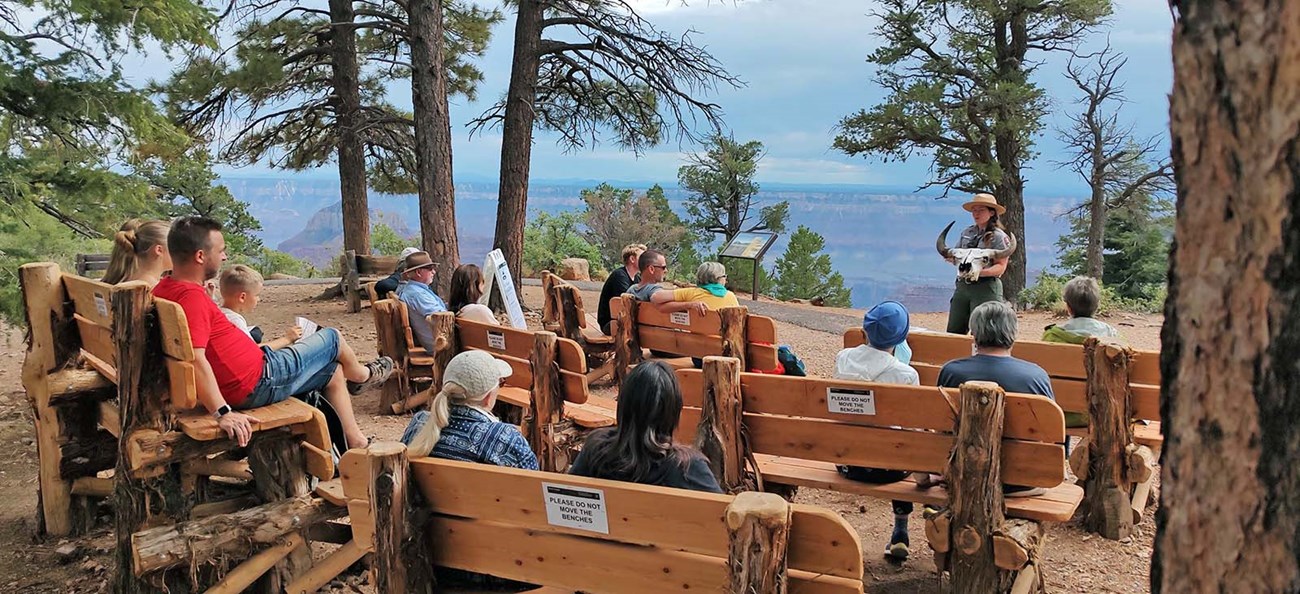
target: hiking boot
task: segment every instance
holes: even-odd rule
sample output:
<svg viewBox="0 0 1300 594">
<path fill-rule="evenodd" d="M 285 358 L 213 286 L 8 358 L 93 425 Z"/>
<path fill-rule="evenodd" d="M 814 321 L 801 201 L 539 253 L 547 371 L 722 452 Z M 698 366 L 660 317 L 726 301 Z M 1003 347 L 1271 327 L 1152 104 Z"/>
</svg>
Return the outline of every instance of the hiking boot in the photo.
<svg viewBox="0 0 1300 594">
<path fill-rule="evenodd" d="M 368 379 L 358 383 L 350 381 L 347 382 L 347 387 L 350 394 L 357 395 L 364 391 L 381 385 L 390 377 L 394 370 L 395 364 L 391 358 L 386 356 L 381 356 L 370 362 L 365 365 L 370 371 Z"/>
<path fill-rule="evenodd" d="M 909 547 L 910 543 L 908 534 L 906 530 L 896 528 L 891 537 L 891 541 L 885 550 L 885 555 L 888 559 L 901 562 L 907 559 L 909 555 Z"/>
</svg>

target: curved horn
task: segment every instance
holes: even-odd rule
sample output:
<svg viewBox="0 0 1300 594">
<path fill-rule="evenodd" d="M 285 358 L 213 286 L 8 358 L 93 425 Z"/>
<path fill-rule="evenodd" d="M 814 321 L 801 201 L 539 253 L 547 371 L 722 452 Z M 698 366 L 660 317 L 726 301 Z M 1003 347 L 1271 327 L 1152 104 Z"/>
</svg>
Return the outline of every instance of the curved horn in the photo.
<svg viewBox="0 0 1300 594">
<path fill-rule="evenodd" d="M 1007 232 L 1009 244 L 1007 248 L 996 252 L 992 257 L 999 260 L 1009 257 L 1017 248 L 1017 242 L 1014 234 Z"/>
<path fill-rule="evenodd" d="M 944 258 L 951 258 L 951 253 L 949 249 L 946 245 L 946 236 L 956 221 L 951 221 L 940 233 L 936 240 L 936 248 L 939 254 Z"/>
</svg>

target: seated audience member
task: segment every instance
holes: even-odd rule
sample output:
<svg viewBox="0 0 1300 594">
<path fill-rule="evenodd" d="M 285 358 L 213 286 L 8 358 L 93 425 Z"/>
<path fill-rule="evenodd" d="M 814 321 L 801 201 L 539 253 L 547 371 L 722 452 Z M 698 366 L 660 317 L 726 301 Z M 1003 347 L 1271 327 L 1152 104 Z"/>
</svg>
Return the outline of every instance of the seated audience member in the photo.
<svg viewBox="0 0 1300 594">
<path fill-rule="evenodd" d="M 697 268 L 696 277 L 697 287 L 691 287 L 653 292 L 651 302 L 659 306 L 660 310 L 665 312 L 682 311 L 695 311 L 702 314 L 707 310 L 740 305 L 734 294 L 725 288 L 726 271 L 724 266 L 717 262 L 705 262 Z"/>
<path fill-rule="evenodd" d="M 647 249 L 638 257 L 638 268 L 640 272 L 639 281 L 628 288 L 625 294 L 632 294 L 638 301 L 650 303 L 652 295 L 664 288 L 660 285 L 665 279 L 667 267 L 665 255 L 653 249 Z"/>
<path fill-rule="evenodd" d="M 1048 342 L 1082 344 L 1089 337 L 1119 337 L 1118 331 L 1110 325 L 1093 318 L 1100 302 L 1101 290 L 1096 280 L 1090 277 L 1078 276 L 1067 282 L 1062 291 L 1062 297 L 1071 318 L 1068 322 L 1058 325 L 1054 324 L 1046 327 L 1042 340 Z"/>
<path fill-rule="evenodd" d="M 408 255 L 404 260 L 404 271 L 396 295 L 408 307 L 408 320 L 414 337 L 423 348 L 430 353 L 435 352 L 435 337 L 431 326 L 425 317 L 433 313 L 448 311 L 447 306 L 430 285 L 433 278 L 434 263 L 425 251 L 417 251 Z"/>
<path fill-rule="evenodd" d="M 1010 353 L 1017 334 L 1017 317 L 1010 304 L 1003 301 L 991 301 L 977 306 L 971 314 L 969 323 L 976 351 L 973 356 L 947 362 L 941 369 L 937 382 L 939 386 L 955 388 L 968 381 L 986 381 L 995 382 L 1007 392 L 1042 395 L 1054 400 L 1054 394 L 1048 374 L 1036 364 L 1013 357 Z M 1028 496 L 1040 494 L 1045 490 L 1020 487 L 1004 487 L 1006 496 Z"/>
<path fill-rule="evenodd" d="M 488 306 L 477 303 L 482 296 L 484 287 L 484 279 L 479 267 L 472 264 L 460 265 L 454 272 L 450 282 L 448 305 L 449 310 L 455 312 L 458 318 L 489 324 L 499 325 L 498 321 Z"/>
<path fill-rule="evenodd" d="M 865 313 L 863 324 L 868 344 L 842 350 L 837 354 L 834 378 L 841 379 L 896 384 L 919 385 L 919 376 L 915 369 L 898 360 L 894 354 L 896 347 L 904 343 L 910 327 L 909 313 L 903 305 L 894 301 L 884 301 Z M 915 507 L 910 501 L 893 501 L 894 527 L 884 555 L 896 560 L 905 560 L 909 555 L 910 540 L 908 533 L 909 517 Z M 906 478 L 909 473 L 901 471 L 848 466 L 839 466 L 840 472 L 851 479 L 877 484 L 898 482 Z"/>
<path fill-rule="evenodd" d="M 537 458 L 516 426 L 499 421 L 491 412 L 496 400 L 502 380 L 513 373 L 509 364 L 483 351 L 472 350 L 459 353 L 447 364 L 441 388 L 433 398 L 427 411 L 420 411 L 412 418 L 401 439 L 408 447 L 412 457 L 432 456 L 440 458 L 535 470 L 539 468 Z"/>
<path fill-rule="evenodd" d="M 1061 293 L 1071 319 L 1063 325 L 1048 325 L 1041 340 L 1048 342 L 1075 344 L 1082 344 L 1089 336 L 1119 338 L 1119 332 L 1110 325 L 1093 318 L 1100 302 L 1101 290 L 1096 280 L 1090 277 L 1078 276 L 1067 282 Z M 1071 428 L 1087 427 L 1089 422 L 1088 414 L 1083 412 L 1065 412 L 1066 427 Z"/>
<path fill-rule="evenodd" d="M 274 350 L 286 347 L 302 337 L 302 329 L 296 324 L 290 326 L 282 337 L 264 342 L 262 330 L 257 326 L 250 327 L 244 314 L 251 314 L 259 303 L 259 296 L 263 288 L 263 278 L 259 272 L 245 265 L 235 265 L 222 271 L 219 278 L 219 289 L 222 300 L 221 311 L 229 321 L 255 341 Z"/>
<path fill-rule="evenodd" d="M 172 268 L 172 261 L 166 245 L 170 224 L 165 221 L 132 219 L 123 224 L 114 237 L 114 244 L 102 282 L 113 285 L 128 281 L 144 281 L 151 287 L 156 286 L 164 273 Z"/>
<path fill-rule="evenodd" d="M 634 284 L 639 275 L 638 260 L 641 254 L 646 250 L 646 246 L 641 244 L 631 244 L 624 247 L 621 253 L 621 258 L 624 265 L 614 270 L 606 279 L 600 294 L 597 312 L 597 321 L 602 333 L 610 335 L 610 323 L 612 318 L 608 301 L 623 294 Z"/>
<path fill-rule="evenodd" d="M 673 370 L 662 362 L 648 361 L 640 364 L 627 376 L 619 392 L 616 426 L 595 431 L 589 437 L 569 470 L 570 474 L 600 478 L 718 493 L 722 492 L 704 457 L 693 449 L 674 443 L 673 435 L 678 425 L 683 402 L 680 388 Z"/>
<path fill-rule="evenodd" d="M 393 361 L 385 356 L 363 365 L 336 329 L 324 328 L 284 349 L 276 350 L 258 346 L 250 337 L 232 324 L 204 291 L 203 283 L 215 278 L 227 254 L 220 223 L 205 217 L 183 217 L 174 222 L 168 235 L 168 249 L 173 262 L 173 275 L 161 280 L 154 289 L 154 296 L 178 303 L 185 312 L 195 355 L 195 377 L 198 402 L 218 419 L 218 426 L 242 447 L 251 439 L 253 417 L 233 410 L 257 408 L 316 390 L 322 390 L 342 423 L 349 447 L 363 447 L 368 441 L 354 417 L 350 395 L 382 384 L 393 371 Z"/>
<path fill-rule="evenodd" d="M 376 293 L 380 299 L 386 298 L 387 294 L 396 292 L 401 281 L 405 266 L 405 260 L 408 256 L 421 250 L 415 247 L 406 247 L 400 253 L 398 257 L 398 263 L 394 272 L 383 279 L 381 279 L 375 283 L 375 289 Z"/>
</svg>

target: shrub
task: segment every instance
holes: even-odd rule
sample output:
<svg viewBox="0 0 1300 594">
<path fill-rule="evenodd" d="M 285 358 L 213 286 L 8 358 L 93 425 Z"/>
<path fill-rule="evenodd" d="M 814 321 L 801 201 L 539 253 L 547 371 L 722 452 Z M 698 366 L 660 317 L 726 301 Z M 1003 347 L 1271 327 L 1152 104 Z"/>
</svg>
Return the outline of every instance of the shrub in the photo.
<svg viewBox="0 0 1300 594">
<path fill-rule="evenodd" d="M 583 237 L 579 231 L 582 215 L 575 212 L 565 212 L 555 215 L 550 215 L 539 211 L 525 229 L 523 261 L 523 276 L 534 276 L 544 270 L 556 270 L 560 261 L 566 258 L 585 258 L 591 266 L 593 278 L 602 269 L 600 265 L 602 261 L 600 251 Z"/>
</svg>

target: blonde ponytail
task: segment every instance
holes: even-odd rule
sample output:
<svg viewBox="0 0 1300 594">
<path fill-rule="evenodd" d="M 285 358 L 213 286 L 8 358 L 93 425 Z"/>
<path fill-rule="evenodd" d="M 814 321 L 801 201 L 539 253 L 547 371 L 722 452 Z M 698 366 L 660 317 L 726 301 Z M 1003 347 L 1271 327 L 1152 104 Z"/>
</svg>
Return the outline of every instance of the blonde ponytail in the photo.
<svg viewBox="0 0 1300 594">
<path fill-rule="evenodd" d="M 456 383 L 446 382 L 441 389 L 432 399 L 429 406 L 429 417 L 411 440 L 408 446 L 408 455 L 412 457 L 424 457 L 430 455 L 440 438 L 442 430 L 450 423 L 450 404 L 463 402 L 468 399 L 463 387 Z"/>
<path fill-rule="evenodd" d="M 142 221 L 138 219 L 131 219 L 122 225 L 114 238 L 114 244 L 109 263 L 101 280 L 108 284 L 117 284 L 136 275 L 140 267 L 140 256 L 158 245 L 166 246 L 169 224 L 165 221 Z"/>
</svg>

